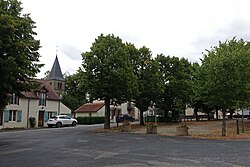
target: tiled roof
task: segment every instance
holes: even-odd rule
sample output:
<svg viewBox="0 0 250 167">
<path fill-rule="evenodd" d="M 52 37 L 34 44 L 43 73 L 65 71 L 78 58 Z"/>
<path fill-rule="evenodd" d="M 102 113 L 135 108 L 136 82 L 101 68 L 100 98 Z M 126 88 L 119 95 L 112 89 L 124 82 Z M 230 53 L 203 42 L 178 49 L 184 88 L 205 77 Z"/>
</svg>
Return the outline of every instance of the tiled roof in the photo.
<svg viewBox="0 0 250 167">
<path fill-rule="evenodd" d="M 53 66 L 50 72 L 49 79 L 50 80 L 57 80 L 64 81 L 64 77 L 63 77 L 59 63 L 57 56 L 56 56 Z"/>
<path fill-rule="evenodd" d="M 37 89 L 33 89 L 32 91 L 26 92 L 21 92 L 22 95 L 27 98 L 39 99 L 39 95 L 38 97 L 37 92 L 44 91 L 46 92 L 46 99 L 51 100 L 60 100 L 60 98 L 56 92 L 55 92 L 50 84 L 47 80 L 43 80 L 35 79 L 33 81 L 38 83 L 39 85 Z"/>
<path fill-rule="evenodd" d="M 101 109 L 104 105 L 104 102 L 97 102 L 93 103 L 87 103 L 83 105 L 74 111 L 76 113 L 92 113 L 96 112 Z"/>
</svg>

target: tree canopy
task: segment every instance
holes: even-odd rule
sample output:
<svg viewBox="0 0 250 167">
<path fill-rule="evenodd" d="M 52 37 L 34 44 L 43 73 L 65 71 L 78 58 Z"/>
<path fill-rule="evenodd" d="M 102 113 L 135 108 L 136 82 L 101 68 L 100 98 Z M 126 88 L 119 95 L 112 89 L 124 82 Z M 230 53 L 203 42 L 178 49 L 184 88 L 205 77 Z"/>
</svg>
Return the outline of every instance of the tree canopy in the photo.
<svg viewBox="0 0 250 167">
<path fill-rule="evenodd" d="M 105 100 L 105 121 L 104 128 L 110 128 L 110 100 L 121 101 L 125 101 L 132 98 L 137 92 L 137 81 L 136 77 L 133 72 L 128 56 L 125 45 L 120 38 L 113 35 L 109 35 L 105 36 L 103 35 L 99 35 L 91 47 L 91 51 L 89 52 L 82 53 L 83 61 L 83 72 L 85 72 L 86 79 L 86 83 L 88 90 L 88 92 L 93 99 L 101 99 Z"/>
<path fill-rule="evenodd" d="M 40 47 L 40 42 L 33 37 L 37 34 L 32 30 L 37 27 L 35 26 L 35 22 L 31 19 L 29 14 L 21 14 L 22 11 L 21 2 L 17 0 L 2 0 L 0 3 L 0 61 L 0 80 L 1 84 L 0 91 L 0 112 L 7 104 L 7 93 L 19 93 L 29 88 L 29 80 L 34 77 L 35 77 L 39 70 L 42 65 L 38 63 L 40 55 L 39 56 L 38 50 Z"/>
<path fill-rule="evenodd" d="M 192 77 L 193 73 L 192 68 L 192 64 L 187 60 L 183 58 L 179 59 L 178 57 L 163 56 L 165 55 L 161 54 L 156 57 L 156 61 L 158 62 L 159 66 L 159 71 L 161 72 L 161 76 L 162 80 L 164 83 L 164 87 L 163 91 L 161 95 L 161 101 L 159 101 L 160 108 L 165 111 L 165 120 L 167 116 L 168 118 L 168 112 L 172 112 L 172 119 L 178 119 L 179 113 L 184 113 L 187 104 L 190 104 L 191 100 L 192 91 Z"/>
<path fill-rule="evenodd" d="M 249 74 L 250 66 L 250 44 L 242 39 L 238 40 L 234 37 L 232 40 L 228 40 L 225 42 L 219 42 L 219 46 L 212 48 L 212 50 L 207 50 L 207 54 L 204 55 L 204 59 L 202 60 L 202 64 L 198 71 L 197 75 L 196 90 L 197 97 L 210 107 L 222 109 L 224 119 L 226 110 L 237 107 L 239 108 L 246 107 L 246 104 L 248 104 L 250 99 L 250 72 Z M 225 128 L 225 122 L 224 120 L 222 135 L 224 136 L 226 131 Z"/>
<path fill-rule="evenodd" d="M 79 71 L 75 74 L 66 76 L 65 81 L 65 92 L 63 95 L 62 102 L 67 106 L 73 110 L 75 110 L 87 101 L 86 97 L 87 91 L 86 82 L 84 74 L 81 70 L 77 70 Z"/>
</svg>

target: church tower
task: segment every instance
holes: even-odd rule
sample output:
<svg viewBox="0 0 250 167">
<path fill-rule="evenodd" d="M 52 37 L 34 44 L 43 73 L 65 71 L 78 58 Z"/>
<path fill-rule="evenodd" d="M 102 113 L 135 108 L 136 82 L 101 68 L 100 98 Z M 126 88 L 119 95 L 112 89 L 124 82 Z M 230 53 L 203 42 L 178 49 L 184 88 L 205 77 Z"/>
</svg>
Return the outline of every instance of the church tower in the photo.
<svg viewBox="0 0 250 167">
<path fill-rule="evenodd" d="M 62 93 L 63 94 L 65 90 L 65 80 L 62 74 L 60 66 L 57 55 L 56 56 L 56 57 L 52 68 L 50 72 L 50 74 L 48 80 L 50 84 L 51 84 L 57 94 L 61 97 Z"/>
</svg>

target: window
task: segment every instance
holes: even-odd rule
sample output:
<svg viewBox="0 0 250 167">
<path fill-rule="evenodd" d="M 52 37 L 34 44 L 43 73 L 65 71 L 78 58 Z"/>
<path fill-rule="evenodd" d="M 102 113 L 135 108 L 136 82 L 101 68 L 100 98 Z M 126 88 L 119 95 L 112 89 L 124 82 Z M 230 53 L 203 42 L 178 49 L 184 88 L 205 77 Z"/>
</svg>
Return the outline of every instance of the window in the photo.
<svg viewBox="0 0 250 167">
<path fill-rule="evenodd" d="M 65 119 L 72 119 L 68 116 L 65 116 Z"/>
<path fill-rule="evenodd" d="M 15 110 L 10 110 L 9 113 L 9 121 L 16 121 L 17 111 Z"/>
<path fill-rule="evenodd" d="M 19 97 L 14 93 L 13 92 L 10 96 L 10 104 L 14 104 L 19 105 Z"/>
<path fill-rule="evenodd" d="M 58 83 L 58 89 L 61 90 L 62 90 L 62 83 Z"/>
<path fill-rule="evenodd" d="M 22 120 L 22 111 L 20 110 L 5 110 L 4 113 L 4 122 L 14 121 L 19 122 L 23 121 Z"/>
<path fill-rule="evenodd" d="M 63 116 L 59 116 L 60 119 L 65 119 L 65 117 Z"/>
<path fill-rule="evenodd" d="M 42 92 L 40 92 L 39 95 L 39 106 L 46 106 L 46 93 Z"/>
<path fill-rule="evenodd" d="M 50 120 L 51 118 L 53 118 L 51 119 L 56 118 L 57 112 L 55 112 L 45 111 L 44 114 L 44 121 L 47 122 L 49 118 Z"/>
</svg>

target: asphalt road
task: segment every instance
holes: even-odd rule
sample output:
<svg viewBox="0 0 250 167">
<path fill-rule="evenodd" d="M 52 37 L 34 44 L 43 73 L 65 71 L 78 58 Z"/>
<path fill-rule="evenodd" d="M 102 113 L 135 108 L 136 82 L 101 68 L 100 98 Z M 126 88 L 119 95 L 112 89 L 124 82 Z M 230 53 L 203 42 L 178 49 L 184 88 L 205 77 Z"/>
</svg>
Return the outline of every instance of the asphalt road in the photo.
<svg viewBox="0 0 250 167">
<path fill-rule="evenodd" d="M 182 137 L 169 137 L 156 135 L 121 133 L 96 133 L 91 130 L 101 125 L 87 126 L 80 125 L 76 127 L 52 128 L 3 132 L 0 131 L 0 167 L 65 167 L 97 167 L 101 166 L 108 167 L 181 167 L 190 167 L 188 166 L 201 167 L 207 166 L 216 167 L 233 167 L 250 166 L 250 140 L 246 141 L 218 141 L 212 140 L 194 139 Z"/>
</svg>

